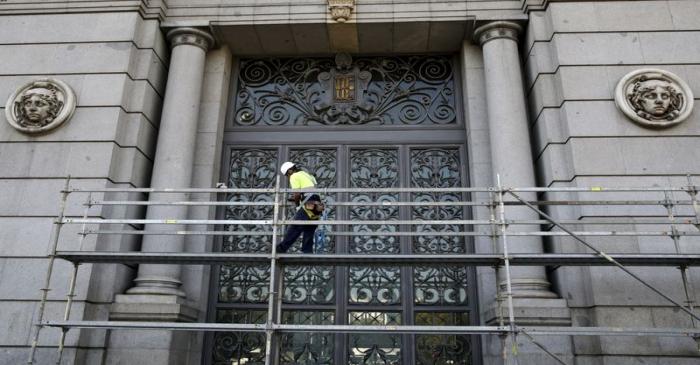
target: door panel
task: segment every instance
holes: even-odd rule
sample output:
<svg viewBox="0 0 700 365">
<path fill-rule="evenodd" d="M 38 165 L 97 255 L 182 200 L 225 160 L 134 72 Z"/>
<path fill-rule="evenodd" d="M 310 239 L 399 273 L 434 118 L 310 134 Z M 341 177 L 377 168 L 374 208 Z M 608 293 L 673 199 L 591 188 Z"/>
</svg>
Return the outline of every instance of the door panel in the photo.
<svg viewBox="0 0 700 365">
<path fill-rule="evenodd" d="M 283 323 L 310 324 L 390 324 L 461 325 L 470 322 L 474 300 L 470 298 L 472 277 L 468 268 L 455 266 L 401 268 L 388 266 L 322 267 L 293 266 L 284 268 Z M 345 145 L 309 148 L 291 145 L 272 147 L 228 146 L 229 186 L 237 188 L 273 188 L 279 164 L 286 160 L 293 161 L 316 176 L 320 187 L 381 188 L 412 187 L 456 187 L 464 185 L 463 145 L 408 145 L 378 146 Z M 280 359 L 282 364 L 433 364 L 436 358 L 448 363 L 467 364 L 471 346 L 469 336 L 419 336 L 374 334 L 357 335 L 288 333 L 282 337 Z M 324 252 L 360 254 L 397 254 L 410 252 L 424 254 L 457 254 L 471 251 L 464 237 L 440 235 L 444 233 L 465 231 L 465 227 L 457 225 L 417 225 L 410 228 L 387 224 L 368 225 L 333 226 L 333 230 L 394 232 L 410 230 L 436 233 L 428 236 L 399 236 L 355 235 L 346 237 L 327 235 Z M 433 203 L 463 200 L 461 193 L 411 193 L 403 199 L 426 203 L 418 206 L 367 206 L 361 202 L 398 202 L 401 193 L 364 192 L 326 195 L 331 219 L 392 221 L 402 219 L 465 219 L 465 210 L 460 207 L 437 205 Z M 223 265 L 218 269 L 215 311 L 217 322 L 260 323 L 265 322 L 265 308 L 268 299 L 269 269 L 266 265 Z M 263 364 L 264 335 L 219 333 L 214 336 L 212 364 Z M 262 235 L 229 236 L 222 240 L 221 249 L 227 252 L 270 252 L 272 236 Z M 272 219 L 272 206 L 228 207 L 224 216 L 231 219 Z M 227 198 L 231 201 L 272 202 L 272 194 L 232 194 Z M 361 204 L 355 206 L 334 206 L 333 201 L 347 200 Z M 226 230 L 239 231 L 252 227 L 231 225 Z M 252 231 L 264 231 L 270 228 L 253 226 Z M 301 248 L 298 242 L 290 251 L 295 252 Z M 337 288 L 344 288 L 345 292 L 338 296 Z M 294 212 L 290 209 L 286 214 L 290 218 Z"/>
</svg>

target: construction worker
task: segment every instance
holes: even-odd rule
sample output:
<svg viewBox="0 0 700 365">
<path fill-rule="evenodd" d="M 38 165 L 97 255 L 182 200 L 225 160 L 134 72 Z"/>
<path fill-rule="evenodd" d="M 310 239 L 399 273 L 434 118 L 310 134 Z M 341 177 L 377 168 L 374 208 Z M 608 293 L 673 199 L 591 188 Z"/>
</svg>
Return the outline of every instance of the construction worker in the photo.
<svg viewBox="0 0 700 365">
<path fill-rule="evenodd" d="M 299 207 L 295 215 L 293 220 L 318 220 L 324 208 L 324 206 L 318 194 L 306 194 L 299 192 L 293 192 L 291 198 L 287 199 Z M 277 253 L 285 253 L 292 245 L 303 232 L 302 247 L 302 253 L 313 253 L 313 243 L 314 235 L 317 225 L 289 225 L 283 241 L 277 245 Z M 292 189 L 298 189 L 311 188 L 316 186 L 316 180 L 313 175 L 300 169 L 293 162 L 284 162 L 281 167 L 280 172 L 289 178 L 289 184 Z"/>
</svg>

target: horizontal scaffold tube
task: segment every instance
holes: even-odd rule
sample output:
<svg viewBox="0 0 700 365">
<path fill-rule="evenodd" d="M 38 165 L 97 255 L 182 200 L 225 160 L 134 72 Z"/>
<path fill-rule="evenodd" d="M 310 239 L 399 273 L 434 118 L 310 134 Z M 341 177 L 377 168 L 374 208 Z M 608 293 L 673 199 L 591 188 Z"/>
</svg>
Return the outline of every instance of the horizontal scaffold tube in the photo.
<svg viewBox="0 0 700 365">
<path fill-rule="evenodd" d="M 105 235 L 188 235 L 233 236 L 270 236 L 274 233 L 271 231 L 154 231 L 132 230 L 88 230 L 80 234 L 89 235 L 94 235 L 98 234 Z M 325 233 L 328 236 L 358 236 L 362 237 L 369 236 L 413 236 L 468 237 L 479 236 L 484 237 L 501 236 L 501 232 L 478 232 L 468 231 L 464 232 L 444 231 L 399 232 L 377 231 L 329 231 Z M 655 236 L 659 237 L 686 236 L 700 236 L 700 232 L 695 231 L 590 231 L 574 231 L 578 236 Z M 507 236 L 570 236 L 568 233 L 559 231 L 528 231 L 524 232 L 508 232 Z"/>
<path fill-rule="evenodd" d="M 62 224 L 172 224 L 185 225 L 189 224 L 200 225 L 271 225 L 273 220 L 219 220 L 173 219 L 111 219 L 89 218 L 65 218 L 59 221 Z M 476 220 L 335 220 L 319 221 L 297 220 L 279 220 L 277 224 L 288 225 L 364 225 L 484 225 L 502 224 L 502 221 Z M 653 225 L 668 224 L 685 225 L 696 224 L 694 220 L 680 218 L 672 221 L 668 220 L 660 220 L 622 221 L 618 222 L 610 220 L 605 221 L 587 220 L 559 220 L 559 224 L 574 225 L 641 225 L 646 224 Z M 505 225 L 546 225 L 551 224 L 548 220 L 504 220 Z M 634 217 L 638 219 L 645 217 Z"/>
<path fill-rule="evenodd" d="M 216 193 L 273 193 L 278 192 L 282 193 L 295 192 L 338 193 L 364 193 L 371 192 L 375 193 L 408 192 L 484 192 L 488 193 L 519 192 L 592 192 L 596 193 L 607 192 L 694 192 L 700 191 L 700 186 L 684 186 L 680 187 L 522 187 L 518 188 L 506 187 L 499 188 L 495 187 L 463 187 L 441 188 L 316 188 L 294 189 L 288 188 L 284 189 L 266 188 L 72 188 L 61 190 L 67 193 L 87 193 L 92 192 L 115 193 Z"/>
<path fill-rule="evenodd" d="M 448 264 L 474 266 L 501 266 L 505 257 L 498 254 L 434 254 L 428 255 L 390 254 L 356 255 L 344 254 L 279 254 L 274 256 L 282 265 L 299 265 L 312 264 L 316 266 L 371 265 L 411 266 L 432 265 L 444 265 Z M 205 265 L 217 264 L 238 263 L 269 265 L 272 255 L 268 254 L 234 253 L 180 253 L 104 252 L 58 251 L 56 257 L 76 263 L 126 263 L 130 264 L 147 263 Z M 554 265 L 567 266 L 611 266 L 610 262 L 596 254 L 512 254 L 508 256 L 511 265 L 526 266 Z M 625 265 L 638 266 L 700 266 L 700 254 L 611 254 L 609 255 Z"/>
<path fill-rule="evenodd" d="M 159 322 L 86 321 L 45 321 L 42 325 L 52 327 L 58 327 L 67 329 L 76 328 L 107 329 L 156 329 L 190 331 L 237 332 L 264 332 L 270 330 L 281 333 L 313 332 L 318 333 L 395 333 L 418 334 L 470 334 L 503 335 L 512 331 L 509 327 L 487 326 L 423 326 L 401 325 L 392 326 L 348 325 L 318 325 L 266 324 L 203 323 Z M 692 337 L 700 335 L 700 329 L 686 328 L 650 328 L 616 327 L 516 327 L 516 332 L 523 332 L 533 335 L 565 335 L 588 336 L 651 336 Z"/>
</svg>

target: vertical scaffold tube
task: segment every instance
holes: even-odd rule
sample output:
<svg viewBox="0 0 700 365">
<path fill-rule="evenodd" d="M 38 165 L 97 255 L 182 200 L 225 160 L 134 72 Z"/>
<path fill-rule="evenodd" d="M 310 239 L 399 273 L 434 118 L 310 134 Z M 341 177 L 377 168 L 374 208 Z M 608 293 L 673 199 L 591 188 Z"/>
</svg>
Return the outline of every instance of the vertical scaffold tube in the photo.
<svg viewBox="0 0 700 365">
<path fill-rule="evenodd" d="M 31 345 L 30 353 L 27 364 L 33 364 L 40 333 L 43 326 L 42 324 L 49 291 L 54 262 L 60 233 L 63 222 L 67 198 L 69 194 L 70 176 L 67 176 L 61 195 L 59 206 L 59 212 L 52 231 L 50 248 L 48 258 L 48 264 L 44 287 L 42 290 L 42 296 L 40 304 L 37 322 L 35 325 L 34 336 Z"/>
<path fill-rule="evenodd" d="M 272 358 L 276 352 L 272 350 L 273 344 L 275 316 L 277 312 L 276 307 L 277 302 L 276 299 L 278 289 L 277 285 L 278 275 L 278 269 L 276 264 L 277 260 L 277 253 L 276 249 L 278 234 L 278 220 L 280 200 L 279 192 L 280 186 L 280 175 L 277 175 L 275 188 L 272 226 L 272 235 L 270 273 L 270 281 L 268 301 L 268 313 L 266 325 L 266 338 L 265 361 L 265 365 L 275 365 Z"/>
</svg>

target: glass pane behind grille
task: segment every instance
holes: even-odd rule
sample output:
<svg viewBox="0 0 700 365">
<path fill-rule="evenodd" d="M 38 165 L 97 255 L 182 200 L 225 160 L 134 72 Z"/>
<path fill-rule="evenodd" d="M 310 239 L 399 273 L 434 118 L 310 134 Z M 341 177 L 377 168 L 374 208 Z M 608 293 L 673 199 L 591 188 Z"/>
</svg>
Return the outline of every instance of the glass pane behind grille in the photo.
<svg viewBox="0 0 700 365">
<path fill-rule="evenodd" d="M 283 335 L 281 341 L 281 363 L 292 365 L 329 365 L 334 364 L 335 335 L 326 333 L 295 333 Z M 329 325 L 334 323 L 334 312 L 330 311 L 284 311 L 282 322 L 286 324 L 319 325 Z"/>
<path fill-rule="evenodd" d="M 376 365 L 392 365 L 401 363 L 401 357 L 402 339 L 400 335 L 377 334 L 366 333 L 368 334 L 353 334 L 349 336 L 349 364 Z M 397 312 L 349 312 L 349 325 L 401 325 L 401 314 Z"/>
<path fill-rule="evenodd" d="M 254 332 L 228 332 L 226 333 L 215 333 L 214 338 L 213 365 L 262 365 L 265 361 L 265 334 Z M 225 310 L 219 309 L 216 314 L 216 322 L 221 323 L 254 324 L 265 323 L 267 312 L 258 310 Z"/>
</svg>

